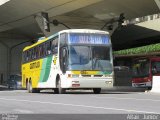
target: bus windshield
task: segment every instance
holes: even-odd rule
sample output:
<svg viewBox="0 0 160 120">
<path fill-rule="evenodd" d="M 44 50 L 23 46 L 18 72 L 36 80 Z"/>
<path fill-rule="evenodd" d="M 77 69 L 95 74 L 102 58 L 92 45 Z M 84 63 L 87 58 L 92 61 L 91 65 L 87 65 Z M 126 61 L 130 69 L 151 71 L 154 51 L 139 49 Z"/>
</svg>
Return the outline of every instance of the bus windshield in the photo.
<svg viewBox="0 0 160 120">
<path fill-rule="evenodd" d="M 74 45 L 70 45 L 69 50 L 69 67 L 68 65 L 69 70 L 93 70 L 106 71 L 111 72 L 112 70 L 111 56 L 110 47 L 108 46 L 90 46 Z"/>
<path fill-rule="evenodd" d="M 133 76 L 134 77 L 145 77 L 149 76 L 149 60 L 146 59 L 143 59 L 135 61 L 132 68 Z"/>
</svg>

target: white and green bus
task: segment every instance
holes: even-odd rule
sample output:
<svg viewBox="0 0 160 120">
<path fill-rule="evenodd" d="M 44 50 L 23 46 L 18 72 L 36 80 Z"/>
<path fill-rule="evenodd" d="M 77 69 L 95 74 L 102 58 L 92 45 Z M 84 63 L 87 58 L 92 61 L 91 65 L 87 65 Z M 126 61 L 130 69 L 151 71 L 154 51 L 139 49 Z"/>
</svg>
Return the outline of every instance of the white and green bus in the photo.
<svg viewBox="0 0 160 120">
<path fill-rule="evenodd" d="M 27 47 L 23 49 L 22 70 L 22 87 L 27 88 L 29 92 L 38 92 L 43 89 L 53 89 L 55 93 L 59 93 L 61 94 L 66 92 L 66 90 L 73 89 L 92 89 L 95 94 L 101 93 L 101 88 L 113 87 L 114 78 L 113 63 L 112 50 L 112 46 L 110 38 L 109 33 L 105 31 L 85 29 L 70 29 L 61 31 L 54 35 L 39 41 L 37 43 Z"/>
</svg>

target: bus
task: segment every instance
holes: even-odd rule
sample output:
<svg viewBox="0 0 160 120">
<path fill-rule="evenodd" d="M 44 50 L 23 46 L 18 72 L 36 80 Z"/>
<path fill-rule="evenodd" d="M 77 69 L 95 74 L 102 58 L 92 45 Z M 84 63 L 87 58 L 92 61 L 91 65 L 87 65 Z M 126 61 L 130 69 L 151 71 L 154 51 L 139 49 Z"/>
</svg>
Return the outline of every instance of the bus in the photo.
<svg viewBox="0 0 160 120">
<path fill-rule="evenodd" d="M 30 46 L 28 46 L 23 49 L 22 60 L 22 87 L 27 89 L 29 93 L 39 92 L 44 89 L 50 89 L 54 90 L 54 92 L 58 94 L 62 94 L 66 92 L 66 90 L 73 89 L 92 89 L 95 94 L 99 94 L 101 92 L 101 88 L 113 87 L 114 77 L 113 63 L 112 50 L 112 46 L 110 38 L 109 33 L 105 31 L 86 29 L 71 29 L 67 30 L 63 30 L 47 38 L 40 40 L 36 43 Z"/>
<path fill-rule="evenodd" d="M 132 86 L 135 87 L 144 87 L 150 89 L 152 88 L 152 82 L 153 76 L 160 76 L 160 57 L 148 56 L 150 57 L 140 57 L 133 60 L 132 71 Z"/>
</svg>

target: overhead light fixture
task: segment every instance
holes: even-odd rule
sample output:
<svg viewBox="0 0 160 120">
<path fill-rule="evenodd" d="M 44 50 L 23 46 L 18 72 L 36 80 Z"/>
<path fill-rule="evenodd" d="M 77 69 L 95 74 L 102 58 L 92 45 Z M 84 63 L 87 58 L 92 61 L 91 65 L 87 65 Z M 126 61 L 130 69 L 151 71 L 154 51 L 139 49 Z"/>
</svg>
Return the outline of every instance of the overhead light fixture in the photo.
<svg viewBox="0 0 160 120">
<path fill-rule="evenodd" d="M 52 22 L 52 24 L 55 26 L 59 26 L 57 25 L 61 24 L 66 27 L 66 28 L 71 29 L 70 27 L 63 23 L 58 21 L 59 20 L 54 19 Z"/>
<path fill-rule="evenodd" d="M 41 12 L 41 15 L 43 19 L 43 26 L 45 31 L 50 32 L 50 26 L 49 17 L 47 12 Z"/>
</svg>

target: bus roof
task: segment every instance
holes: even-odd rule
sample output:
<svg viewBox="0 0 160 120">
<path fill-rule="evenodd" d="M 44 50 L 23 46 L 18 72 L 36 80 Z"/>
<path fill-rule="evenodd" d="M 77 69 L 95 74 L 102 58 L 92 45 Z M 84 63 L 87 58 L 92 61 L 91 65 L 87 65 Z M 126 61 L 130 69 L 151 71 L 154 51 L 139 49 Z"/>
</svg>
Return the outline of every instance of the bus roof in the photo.
<svg viewBox="0 0 160 120">
<path fill-rule="evenodd" d="M 36 43 L 31 45 L 24 48 L 23 51 L 25 51 L 35 46 L 39 45 L 39 44 L 44 42 L 48 40 L 48 38 L 45 38 L 41 40 L 37 40 L 39 41 L 37 42 Z"/>
<path fill-rule="evenodd" d="M 38 42 L 29 46 L 26 47 L 22 50 L 25 51 L 29 49 L 42 43 L 48 40 L 49 39 L 53 38 L 53 37 L 57 36 L 62 33 L 76 33 L 74 32 L 79 33 L 92 33 L 105 34 L 109 34 L 109 32 L 100 30 L 88 29 L 69 29 L 60 31 L 59 32 L 48 37 L 41 40 L 38 40 Z"/>
<path fill-rule="evenodd" d="M 68 30 L 63 30 L 58 33 L 65 33 L 63 32 L 70 33 L 75 33 L 73 32 L 80 33 L 85 33 L 83 32 L 88 33 L 94 33 L 105 34 L 109 34 L 109 32 L 100 30 L 88 29 L 66 29 Z"/>
<path fill-rule="evenodd" d="M 48 40 L 49 39 L 54 38 L 52 37 L 58 36 L 58 33 L 55 34 L 50 36 L 46 38 L 38 40 L 38 42 L 36 42 L 36 43 L 31 45 L 24 48 L 23 51 L 25 51 L 29 49 L 42 43 Z"/>
</svg>

